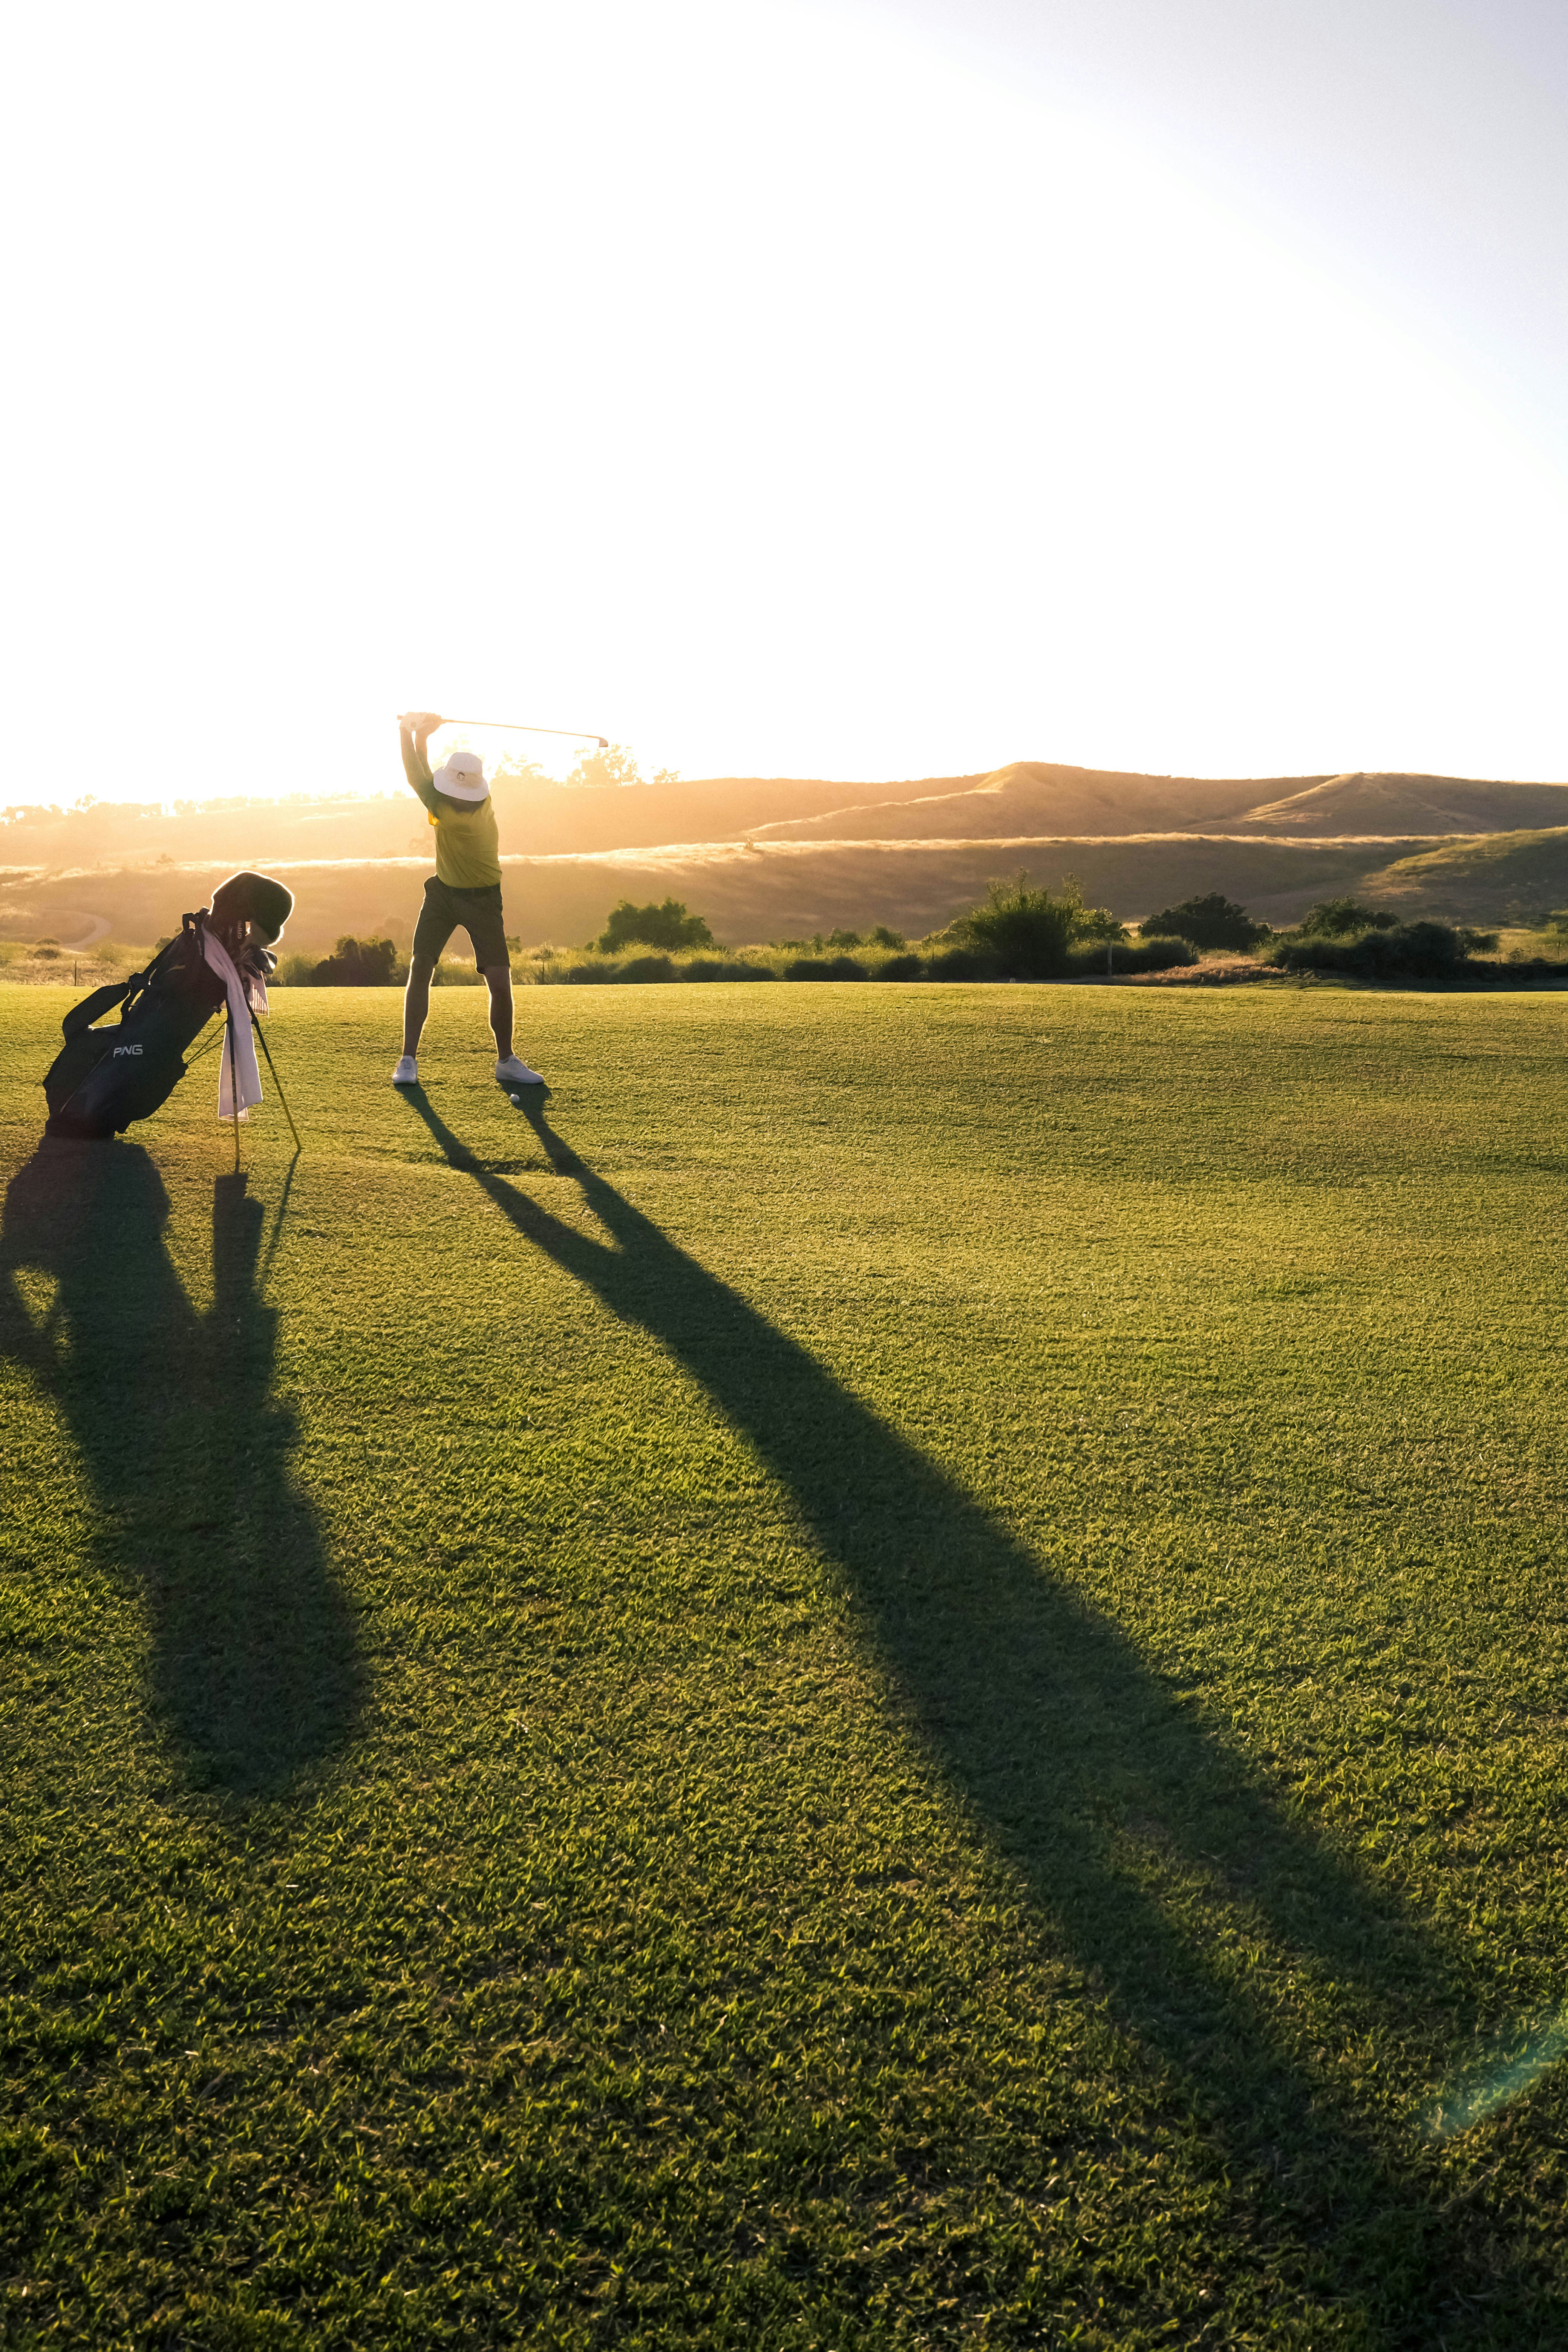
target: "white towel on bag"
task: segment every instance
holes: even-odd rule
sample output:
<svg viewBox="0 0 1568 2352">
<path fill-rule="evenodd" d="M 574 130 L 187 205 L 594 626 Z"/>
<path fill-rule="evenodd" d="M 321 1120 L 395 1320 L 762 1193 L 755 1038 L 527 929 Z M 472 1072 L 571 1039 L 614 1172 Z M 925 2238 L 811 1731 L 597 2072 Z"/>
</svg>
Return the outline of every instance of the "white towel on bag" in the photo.
<svg viewBox="0 0 1568 2352">
<path fill-rule="evenodd" d="M 250 1020 L 251 1009 L 262 1013 L 268 1009 L 264 984 L 252 980 L 247 993 L 246 982 L 225 948 L 203 925 L 202 935 L 204 955 L 209 966 L 225 983 L 230 1034 L 224 1041 L 220 1055 L 219 1116 L 225 1119 L 237 1117 L 236 1083 L 237 1079 L 237 1118 L 247 1118 L 249 1108 L 262 1102 L 262 1090 Z"/>
</svg>

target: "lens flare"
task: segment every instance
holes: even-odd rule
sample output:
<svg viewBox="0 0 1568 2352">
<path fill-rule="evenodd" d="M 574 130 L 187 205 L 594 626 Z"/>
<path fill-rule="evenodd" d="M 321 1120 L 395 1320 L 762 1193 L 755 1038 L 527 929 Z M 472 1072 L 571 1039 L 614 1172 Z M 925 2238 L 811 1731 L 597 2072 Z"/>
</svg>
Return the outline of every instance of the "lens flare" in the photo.
<svg viewBox="0 0 1568 2352">
<path fill-rule="evenodd" d="M 1466 2069 L 1444 2092 L 1426 2119 L 1428 2137 L 1447 2140 L 1488 2119 L 1528 2092 L 1568 2051 L 1568 2012 L 1560 2012 L 1550 2023 L 1521 2042 L 1518 2030 L 1495 2041 L 1489 2058 Z"/>
</svg>

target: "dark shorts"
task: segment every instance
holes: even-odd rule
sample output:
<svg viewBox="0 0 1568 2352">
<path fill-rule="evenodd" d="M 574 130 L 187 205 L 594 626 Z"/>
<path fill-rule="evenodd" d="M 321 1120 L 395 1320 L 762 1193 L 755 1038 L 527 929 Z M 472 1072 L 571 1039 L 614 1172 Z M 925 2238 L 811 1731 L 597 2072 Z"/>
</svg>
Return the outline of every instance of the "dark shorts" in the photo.
<svg viewBox="0 0 1568 2352">
<path fill-rule="evenodd" d="M 479 968 L 510 963 L 504 930 L 501 887 L 499 884 L 478 888 L 454 888 L 432 876 L 425 884 L 425 899 L 414 935 L 413 955 L 437 962 L 455 929 L 461 927 L 468 932 Z"/>
</svg>

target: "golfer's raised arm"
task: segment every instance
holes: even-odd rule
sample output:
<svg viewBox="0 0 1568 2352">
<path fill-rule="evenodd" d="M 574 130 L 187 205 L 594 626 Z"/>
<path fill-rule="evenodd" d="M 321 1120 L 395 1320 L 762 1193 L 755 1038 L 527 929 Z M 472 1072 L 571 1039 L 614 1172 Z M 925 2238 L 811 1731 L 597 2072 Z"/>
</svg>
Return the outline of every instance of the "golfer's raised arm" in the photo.
<svg viewBox="0 0 1568 2352">
<path fill-rule="evenodd" d="M 433 785 L 433 774 L 426 749 L 428 736 L 441 722 L 435 713 L 404 713 L 399 719 L 401 749 L 405 775 L 411 788 L 428 805 L 427 795 Z"/>
</svg>

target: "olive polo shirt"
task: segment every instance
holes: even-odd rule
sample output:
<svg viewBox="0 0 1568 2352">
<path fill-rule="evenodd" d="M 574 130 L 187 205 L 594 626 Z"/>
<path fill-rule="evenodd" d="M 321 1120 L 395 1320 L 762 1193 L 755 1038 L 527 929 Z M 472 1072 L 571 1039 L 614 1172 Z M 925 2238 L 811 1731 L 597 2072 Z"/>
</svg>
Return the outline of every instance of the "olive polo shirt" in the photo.
<svg viewBox="0 0 1568 2352">
<path fill-rule="evenodd" d="M 412 786 L 429 814 L 429 822 L 437 830 L 436 858 L 437 878 L 450 888 L 467 889 L 498 887 L 501 880 L 497 822 L 490 795 L 477 803 L 461 802 L 437 793 L 433 783 Z"/>
</svg>

